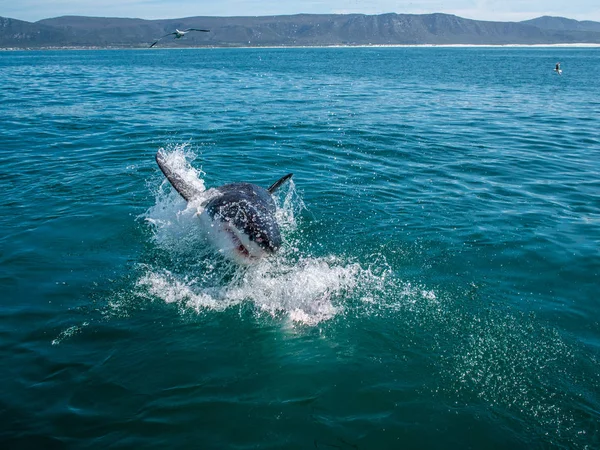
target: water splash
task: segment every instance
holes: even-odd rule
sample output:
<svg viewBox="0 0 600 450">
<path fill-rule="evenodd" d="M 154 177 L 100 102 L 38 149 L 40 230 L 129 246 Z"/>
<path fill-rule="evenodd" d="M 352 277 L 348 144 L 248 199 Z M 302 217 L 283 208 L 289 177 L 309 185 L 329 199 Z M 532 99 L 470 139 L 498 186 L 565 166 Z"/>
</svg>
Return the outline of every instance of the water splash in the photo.
<svg viewBox="0 0 600 450">
<path fill-rule="evenodd" d="M 331 318 L 344 311 L 344 298 L 355 295 L 367 295 L 368 287 L 375 284 L 377 277 L 351 259 L 330 255 L 318 257 L 303 252 L 303 235 L 295 233 L 300 225 L 301 214 L 306 208 L 292 181 L 274 196 L 277 207 L 276 214 L 284 240 L 284 246 L 274 258 L 266 259 L 250 267 L 239 267 L 225 260 L 209 243 L 201 221 L 197 218 L 203 211 L 201 203 L 210 197 L 212 191 L 206 189 L 203 178 L 204 172 L 194 169 L 187 161 L 196 157 L 185 145 L 165 151 L 168 163 L 207 196 L 194 204 L 187 204 L 164 181 L 156 191 L 156 203 L 142 216 L 153 227 L 153 240 L 163 256 L 160 263 L 147 266 L 137 283 L 140 293 L 170 303 L 176 303 L 185 309 L 196 311 L 221 311 L 249 301 L 258 313 L 284 317 L 295 323 L 314 325 Z"/>
<path fill-rule="evenodd" d="M 200 313 L 204 311 L 222 311 L 245 302 L 252 302 L 257 314 L 267 314 L 273 317 L 283 317 L 300 324 L 315 325 L 336 315 L 344 310 L 344 298 L 356 290 L 360 279 L 366 276 L 359 265 L 355 263 L 346 263 L 334 257 L 326 258 L 304 258 L 292 264 L 285 261 L 265 261 L 249 268 L 236 268 L 232 277 L 220 276 L 220 282 L 210 283 L 213 273 L 196 276 L 176 274 L 168 270 L 148 271 L 138 280 L 138 287 L 146 290 L 152 297 L 161 299 L 167 303 L 177 303 L 184 308 Z"/>
<path fill-rule="evenodd" d="M 194 168 L 191 164 L 196 158 L 196 154 L 191 150 L 189 144 L 185 143 L 159 149 L 164 153 L 167 164 L 176 172 L 201 195 L 189 202 L 185 201 L 176 190 L 172 188 L 168 180 L 163 177 L 160 185 L 155 189 L 155 204 L 146 211 L 141 217 L 153 226 L 153 240 L 156 245 L 171 252 L 178 254 L 186 254 L 192 251 L 197 252 L 198 248 L 202 249 L 204 253 L 208 252 L 206 244 L 206 235 L 200 228 L 200 223 L 197 218 L 203 211 L 203 205 L 217 192 L 206 188 L 203 178 L 205 174 L 201 169 Z"/>
</svg>

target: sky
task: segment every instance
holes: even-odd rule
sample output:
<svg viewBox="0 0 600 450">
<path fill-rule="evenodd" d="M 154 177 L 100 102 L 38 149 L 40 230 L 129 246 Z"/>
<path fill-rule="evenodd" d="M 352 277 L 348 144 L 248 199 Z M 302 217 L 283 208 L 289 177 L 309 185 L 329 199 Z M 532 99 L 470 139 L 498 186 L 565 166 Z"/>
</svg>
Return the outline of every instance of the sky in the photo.
<svg viewBox="0 0 600 450">
<path fill-rule="evenodd" d="M 600 21 L 600 1 L 595 0 L 445 0 L 284 0 L 0 0 L 0 16 L 33 22 L 38 20 L 66 15 L 77 15 L 101 17 L 122 17 L 147 19 L 176 18 L 199 16 L 246 16 L 281 15 L 303 13 L 323 14 L 336 13 L 361 13 L 365 14 L 398 13 L 424 14 L 437 12 L 453 14 L 466 18 L 481 20 L 508 21 L 520 21 L 545 15 L 566 17 L 579 20 L 589 20 Z"/>
</svg>

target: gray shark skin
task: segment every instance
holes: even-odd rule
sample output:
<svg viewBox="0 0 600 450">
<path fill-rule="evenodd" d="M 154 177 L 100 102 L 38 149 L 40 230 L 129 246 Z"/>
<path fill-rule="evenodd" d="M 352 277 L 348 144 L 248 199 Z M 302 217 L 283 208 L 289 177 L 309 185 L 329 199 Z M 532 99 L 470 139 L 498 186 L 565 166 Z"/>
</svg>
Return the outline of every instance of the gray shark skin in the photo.
<svg viewBox="0 0 600 450">
<path fill-rule="evenodd" d="M 255 242 L 268 254 L 274 254 L 281 246 L 281 234 L 275 218 L 276 207 L 270 193 L 264 188 L 248 183 L 232 183 L 216 188 L 221 194 L 209 201 L 205 208 L 205 212 L 215 220 L 229 222 L 248 236 L 249 240 Z"/>
<path fill-rule="evenodd" d="M 214 244 L 232 250 L 224 254 L 231 259 L 246 264 L 259 260 L 266 256 L 275 254 L 282 244 L 281 232 L 275 216 L 276 208 L 272 195 L 282 184 L 291 178 L 294 174 L 288 174 L 281 178 L 267 189 L 251 183 L 230 183 L 214 189 L 218 193 L 209 199 L 204 205 L 204 211 L 200 216 L 206 216 L 203 220 L 209 219 L 209 225 L 217 239 L 213 239 Z M 190 202 L 201 195 L 196 188 L 186 181 L 169 166 L 163 153 L 159 151 L 156 155 L 156 160 L 161 170 L 171 184 L 186 201 Z"/>
</svg>

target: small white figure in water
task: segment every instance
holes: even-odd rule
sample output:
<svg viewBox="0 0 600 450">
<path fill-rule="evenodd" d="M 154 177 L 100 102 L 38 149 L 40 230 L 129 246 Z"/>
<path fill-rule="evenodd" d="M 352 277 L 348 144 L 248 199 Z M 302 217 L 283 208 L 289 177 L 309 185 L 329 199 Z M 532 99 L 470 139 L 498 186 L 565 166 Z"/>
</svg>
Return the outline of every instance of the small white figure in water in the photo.
<svg viewBox="0 0 600 450">
<path fill-rule="evenodd" d="M 160 40 L 168 36 L 174 35 L 175 39 L 179 39 L 183 37 L 186 34 L 191 31 L 208 32 L 211 30 L 200 29 L 188 28 L 188 29 L 181 31 L 177 29 L 176 28 L 175 32 L 169 33 L 161 37 L 151 44 L 150 47 L 151 48 L 157 44 Z"/>
<path fill-rule="evenodd" d="M 554 70 L 558 73 L 557 74 L 561 75 L 562 74 L 562 70 L 560 68 L 560 62 L 558 62 L 558 64 L 557 62 Z"/>
</svg>

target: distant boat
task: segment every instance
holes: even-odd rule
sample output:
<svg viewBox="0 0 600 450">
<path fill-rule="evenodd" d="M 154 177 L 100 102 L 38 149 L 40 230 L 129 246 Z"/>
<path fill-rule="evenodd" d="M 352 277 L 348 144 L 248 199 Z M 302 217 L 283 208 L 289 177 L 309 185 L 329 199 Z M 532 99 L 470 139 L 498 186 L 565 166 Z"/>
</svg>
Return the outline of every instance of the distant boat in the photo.
<svg viewBox="0 0 600 450">
<path fill-rule="evenodd" d="M 167 34 L 161 37 L 151 44 L 149 48 L 153 47 L 162 39 L 169 36 L 174 35 L 175 39 L 179 39 L 183 37 L 186 34 L 191 31 L 206 32 L 210 32 L 210 30 L 201 29 L 189 28 L 188 29 L 181 31 L 177 29 L 173 32 Z"/>
</svg>

